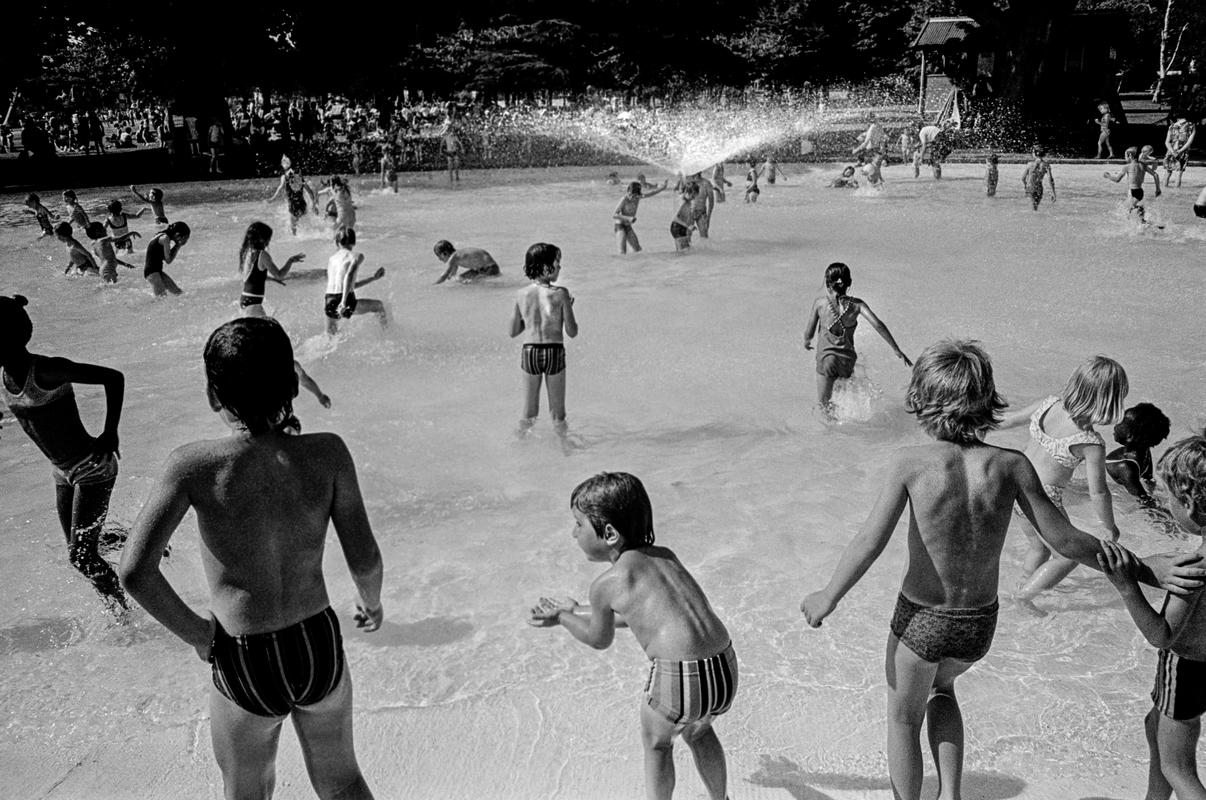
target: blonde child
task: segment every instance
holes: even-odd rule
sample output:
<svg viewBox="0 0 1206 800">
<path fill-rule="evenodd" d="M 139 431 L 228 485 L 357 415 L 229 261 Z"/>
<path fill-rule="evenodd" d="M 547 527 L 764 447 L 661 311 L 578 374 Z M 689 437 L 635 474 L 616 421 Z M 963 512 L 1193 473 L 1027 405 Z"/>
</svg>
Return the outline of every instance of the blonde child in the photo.
<svg viewBox="0 0 1206 800">
<path fill-rule="evenodd" d="M 1030 439 L 1025 452 L 1041 479 L 1043 491 L 1064 515 L 1063 495 L 1077 466 L 1084 462 L 1091 501 L 1105 536 L 1115 542 L 1120 535 L 1114 519 L 1111 496 L 1107 482 L 1105 441 L 1093 426 L 1114 424 L 1122 418 L 1129 386 L 1126 373 L 1118 362 L 1103 356 L 1096 356 L 1079 365 L 1073 372 L 1059 396 L 1049 396 L 1006 416 L 999 427 L 1006 428 L 1028 423 Z M 1075 568 L 1076 563 L 1070 559 L 1058 557 L 1049 561 L 1051 550 L 1033 529 L 1025 529 L 1030 544 L 1016 598 L 1028 603 L 1042 591 L 1054 587 Z"/>
<path fill-rule="evenodd" d="M 358 281 L 356 275 L 364 259 L 364 253 L 355 253 L 356 235 L 354 229 L 348 228 L 337 232 L 335 239 L 338 249 L 328 260 L 328 280 L 324 302 L 324 311 L 328 336 L 337 333 L 340 319 L 347 319 L 354 315 L 369 313 L 376 313 L 383 328 L 388 324 L 388 310 L 381 300 L 356 298 L 355 290 L 384 276 L 385 268 L 380 268 L 370 277 Z"/>
<path fill-rule="evenodd" d="M 1142 570 L 1132 554 L 1112 543 L 1104 543 L 1104 553 L 1097 556 L 1101 567 L 1120 594 L 1132 618 L 1150 644 L 1159 649 L 1155 683 L 1151 696 L 1153 704 L 1144 721 L 1150 757 L 1146 800 L 1168 800 L 1174 792 L 1179 800 L 1206 799 L 1206 788 L 1197 774 L 1196 757 L 1202 715 L 1206 708 L 1206 608 L 1201 601 L 1201 591 L 1189 597 L 1167 594 L 1159 613 L 1151 606 L 1135 582 Z M 1160 478 L 1167 488 L 1172 516 L 1184 531 L 1199 538 L 1196 555 L 1206 555 L 1206 488 L 1206 432 L 1176 442 L 1157 462 Z"/>
<path fill-rule="evenodd" d="M 511 338 L 524 334 L 521 362 L 525 391 L 524 407 L 519 430 L 526 431 L 535 423 L 539 407 L 539 393 L 542 381 L 547 381 L 547 392 L 550 415 L 558 432 L 564 434 L 566 427 L 565 392 L 566 386 L 564 336 L 577 337 L 578 327 L 573 307 L 575 299 L 566 288 L 555 284 L 561 270 L 561 249 L 548 243 L 536 243 L 529 248 L 525 256 L 524 274 L 532 281 L 531 285 L 518 291 L 510 331 Z"/>
<path fill-rule="evenodd" d="M 738 687 L 738 664 L 730 635 L 694 578 L 670 549 L 655 545 L 652 507 L 645 489 L 637 477 L 626 473 L 601 473 L 576 486 L 569 500 L 575 523 L 572 534 L 588 561 L 608 563 L 608 568 L 590 584 L 590 605 L 580 606 L 575 600 L 543 598 L 531 611 L 530 625 L 545 627 L 560 625 L 578 640 L 596 649 L 608 648 L 614 640 L 615 627 L 628 627 L 651 662 L 640 714 L 644 756 L 646 797 L 656 800 L 670 800 L 675 784 L 673 740 L 680 735 L 690 748 L 710 800 L 725 800 L 728 769 L 723 748 L 712 726 L 714 718 L 729 711 Z"/>
<path fill-rule="evenodd" d="M 164 191 L 158 187 L 150 189 L 147 197 L 141 194 L 135 185 L 131 185 L 129 190 L 141 201 L 147 203 L 150 209 L 155 214 L 155 224 L 167 225 L 169 221 L 166 215 L 164 204 Z M 147 208 L 143 207 L 136 216 L 140 216 Z"/>
<path fill-rule="evenodd" d="M 975 341 L 944 341 L 926 348 L 915 365 L 904 405 L 933 439 L 926 444 L 903 447 L 892 456 L 885 485 L 859 534 L 849 543 L 826 587 L 805 597 L 800 607 L 809 625 L 819 627 L 885 549 L 907 505 L 907 564 L 888 637 L 885 666 L 888 689 L 888 767 L 894 797 L 919 800 L 923 773 L 920 733 L 926 723 L 939 778 L 939 798 L 960 797 L 965 727 L 953 683 L 990 649 L 997 621 L 1000 559 L 1014 503 L 1061 555 L 1096 568 L 1102 542 L 1071 525 L 1050 500 L 1030 462 L 1020 452 L 983 443 L 984 434 L 996 427 L 1005 403 L 996 391 L 990 359 Z M 1135 569 L 1142 582 L 1185 593 L 1197 587 L 1206 570 L 1186 566 L 1188 559 L 1158 556 Z"/>
</svg>

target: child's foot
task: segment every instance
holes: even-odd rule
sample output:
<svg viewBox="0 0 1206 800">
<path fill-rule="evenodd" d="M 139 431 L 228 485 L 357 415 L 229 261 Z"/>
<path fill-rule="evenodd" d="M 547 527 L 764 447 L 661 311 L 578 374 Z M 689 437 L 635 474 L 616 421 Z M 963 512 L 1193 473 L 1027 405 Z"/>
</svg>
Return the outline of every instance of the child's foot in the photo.
<svg viewBox="0 0 1206 800">
<path fill-rule="evenodd" d="M 1021 597 L 1015 594 L 1010 597 L 1010 598 L 1018 608 L 1034 618 L 1041 618 L 1047 616 L 1049 612 L 1044 611 L 1035 605 L 1031 599 Z"/>
<path fill-rule="evenodd" d="M 525 438 L 530 432 L 535 423 L 536 418 L 524 418 L 519 421 L 516 432 L 517 438 Z"/>
</svg>

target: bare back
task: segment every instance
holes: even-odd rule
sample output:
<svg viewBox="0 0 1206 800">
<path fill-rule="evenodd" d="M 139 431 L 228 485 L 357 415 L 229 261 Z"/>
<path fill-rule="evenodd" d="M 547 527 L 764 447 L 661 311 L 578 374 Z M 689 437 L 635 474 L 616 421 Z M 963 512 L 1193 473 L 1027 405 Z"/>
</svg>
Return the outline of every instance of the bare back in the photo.
<svg viewBox="0 0 1206 800">
<path fill-rule="evenodd" d="M 524 324 L 524 344 L 564 343 L 565 308 L 567 295 L 564 289 L 546 284 L 534 283 L 518 292 L 516 303 L 516 309 Z"/>
</svg>

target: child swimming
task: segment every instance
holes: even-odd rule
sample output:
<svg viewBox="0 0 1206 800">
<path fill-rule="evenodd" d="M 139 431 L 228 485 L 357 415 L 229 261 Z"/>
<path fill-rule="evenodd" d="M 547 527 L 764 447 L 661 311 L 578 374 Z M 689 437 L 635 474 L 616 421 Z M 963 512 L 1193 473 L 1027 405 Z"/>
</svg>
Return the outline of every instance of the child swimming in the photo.
<svg viewBox="0 0 1206 800">
<path fill-rule="evenodd" d="M 531 428 L 538 416 L 540 384 L 545 381 L 550 416 L 558 433 L 563 434 L 566 429 L 565 391 L 566 387 L 564 336 L 577 337 L 578 327 L 573 307 L 575 299 L 566 288 L 552 283 L 559 277 L 561 266 L 561 249 L 549 243 L 536 243 L 529 248 L 525 256 L 524 274 L 533 282 L 517 294 L 510 330 L 511 338 L 524 334 L 521 362 L 524 386 L 524 405 L 519 427 L 521 433 Z"/>
<path fill-rule="evenodd" d="M 716 717 L 729 712 L 738 688 L 738 664 L 730 635 L 692 575 L 670 549 L 656 545 L 651 504 L 642 482 L 628 473 L 601 473 L 579 484 L 571 494 L 570 505 L 575 524 L 571 534 L 590 562 L 607 562 L 608 568 L 591 583 L 588 606 L 579 605 L 575 600 L 543 598 L 531 611 L 530 624 L 543 627 L 560 625 L 579 641 L 599 650 L 611 646 L 617 627 L 628 627 L 651 662 L 640 711 L 647 798 L 670 800 L 675 784 L 673 740 L 680 735 L 690 749 L 710 800 L 726 800 L 727 776 L 725 753 L 712 725 Z"/>
<path fill-rule="evenodd" d="M 1152 467 L 1151 449 L 1168 437 L 1170 430 L 1170 421 L 1159 408 L 1149 403 L 1140 403 L 1124 411 L 1122 420 L 1113 427 L 1113 435 L 1116 442 L 1122 445 L 1105 456 L 1105 469 L 1113 480 L 1142 501 L 1151 502 L 1150 489 L 1154 481 Z"/>
<path fill-rule="evenodd" d="M 301 253 L 290 256 L 282 266 L 278 268 L 267 250 L 273 234 L 271 227 L 260 221 L 254 221 L 248 227 L 239 251 L 239 272 L 246 275 L 240 298 L 240 307 L 245 316 L 266 316 L 263 307 L 267 279 L 282 283 L 295 263 L 299 263 L 305 259 L 305 255 Z"/>
</svg>

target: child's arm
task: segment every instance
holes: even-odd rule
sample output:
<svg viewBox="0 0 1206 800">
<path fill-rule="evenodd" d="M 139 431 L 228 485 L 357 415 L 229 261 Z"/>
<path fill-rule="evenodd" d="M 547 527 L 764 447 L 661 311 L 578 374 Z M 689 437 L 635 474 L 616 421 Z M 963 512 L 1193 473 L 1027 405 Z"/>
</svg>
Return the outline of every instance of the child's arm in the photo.
<svg viewBox="0 0 1206 800">
<path fill-rule="evenodd" d="M 614 640 L 615 628 L 615 613 L 611 607 L 611 584 L 618 579 L 609 570 L 594 581 L 590 590 L 589 618 L 578 616 L 568 607 L 563 606 L 549 619 L 567 629 L 575 638 L 593 648 L 601 650 L 609 647 Z"/>
<path fill-rule="evenodd" d="M 309 182 L 304 180 L 303 183 L 303 191 L 309 195 L 311 203 L 312 210 L 315 215 L 319 214 L 317 195 Z"/>
<path fill-rule="evenodd" d="M 274 201 L 279 195 L 286 185 L 287 177 L 286 175 L 282 174 L 279 185 L 274 193 L 265 201 L 270 203 Z M 151 201 L 144 199 L 148 203 Z M 140 199 L 141 195 L 139 195 Z"/>
<path fill-rule="evenodd" d="M 96 437 L 93 454 L 98 456 L 112 453 L 120 457 L 118 431 L 124 400 L 124 374 L 118 370 L 94 364 L 73 362 L 65 358 L 56 357 L 38 361 L 37 382 L 43 386 L 57 386 L 67 383 L 100 385 L 104 388 L 106 405 L 105 419 L 101 434 Z"/>
<path fill-rule="evenodd" d="M 139 218 L 148 210 L 145 206 L 136 213 L 126 213 L 127 218 Z"/>
<path fill-rule="evenodd" d="M 135 186 L 131 185 L 129 188 L 134 195 L 141 201 L 145 203 L 151 203 L 151 200 L 147 197 L 141 194 Z M 141 215 L 142 211 L 138 214 Z"/>
<path fill-rule="evenodd" d="M 1020 409 L 1004 414 L 1002 420 L 997 427 L 998 430 L 1010 428 L 1029 423 L 1030 418 L 1044 400 L 1040 399 Z"/>
<path fill-rule="evenodd" d="M 355 282 L 354 287 L 358 289 L 383 277 L 386 273 L 385 268 L 380 266 L 371 276 L 359 280 Z"/>
<path fill-rule="evenodd" d="M 1032 168 L 1028 165 L 1024 171 L 1021 179 L 1023 187 L 1028 189 L 1029 187 L 1030 177 L 1032 172 Z"/>
<path fill-rule="evenodd" d="M 819 306 L 818 302 L 814 301 L 809 320 L 806 326 L 804 346 L 806 350 L 813 350 L 812 341 L 816 332 L 819 322 Z"/>
<path fill-rule="evenodd" d="M 163 475 L 157 483 L 135 522 L 122 551 L 119 574 L 123 588 L 154 618 L 195 649 L 201 660 L 208 662 L 215 624 L 213 617 L 207 619 L 196 613 L 178 594 L 159 570 L 162 555 L 172 535 L 192 504 L 184 484 L 189 467 L 178 449 L 170 456 Z"/>
<path fill-rule="evenodd" d="M 642 194 L 642 198 L 646 198 L 651 197 L 660 193 L 664 191 L 668 188 L 668 183 L 664 183 L 662 186 Z"/>
<path fill-rule="evenodd" d="M 1126 174 L 1125 168 L 1119 172 L 1117 176 L 1112 175 L 1111 173 L 1107 171 L 1103 173 L 1103 177 L 1107 179 L 1111 180 L 1116 183 L 1120 182 Z"/>
<path fill-rule="evenodd" d="M 339 306 L 340 311 L 345 308 L 349 294 L 355 289 L 355 274 L 364 259 L 364 253 L 357 253 L 354 258 L 352 263 L 346 269 L 342 277 L 341 284 L 341 300 Z"/>
<path fill-rule="evenodd" d="M 810 627 L 818 627 L 879 556 L 890 539 L 908 500 L 904 477 L 907 466 L 905 454 L 898 451 L 893 457 L 889 469 L 888 481 L 860 532 L 848 545 L 825 589 L 808 595 L 800 605 Z"/>
<path fill-rule="evenodd" d="M 903 351 L 899 348 L 887 326 L 882 323 L 872 311 L 867 303 L 861 302 L 861 311 L 879 334 L 894 351 L 897 356 L 908 366 L 912 367 L 912 362 Z"/>
<path fill-rule="evenodd" d="M 1129 493 L 1142 501 L 1151 500 L 1150 495 L 1142 480 L 1139 469 L 1131 461 L 1120 461 L 1113 463 L 1106 463 L 1105 468 L 1108 475 Z"/>
<path fill-rule="evenodd" d="M 262 255 L 268 258 L 265 268 L 269 276 L 281 283 L 289 272 L 294 264 L 305 260 L 305 255 L 300 253 L 290 256 L 282 266 L 278 268 L 267 251 L 263 251 Z"/>
<path fill-rule="evenodd" d="M 1051 192 L 1051 201 L 1052 203 L 1056 202 L 1056 189 L 1053 176 L 1053 171 L 1048 164 L 1047 171 L 1047 176 L 1050 184 Z"/>
<path fill-rule="evenodd" d="M 1132 618 L 1146 639 L 1152 646 L 1163 649 L 1171 646 L 1178 636 L 1187 620 L 1191 618 L 1204 592 L 1196 592 L 1188 597 L 1168 596 L 1163 614 L 1156 612 L 1144 596 L 1136 581 L 1141 569 L 1141 564 L 1132 553 L 1114 543 L 1103 543 L 1103 553 L 1098 555 L 1100 568 L 1120 594 Z"/>
<path fill-rule="evenodd" d="M 516 301 L 513 315 L 511 323 L 510 337 L 513 338 L 521 334 L 525 329 L 525 323 L 519 305 L 518 301 Z"/>
<path fill-rule="evenodd" d="M 297 360 L 294 361 L 295 370 L 301 387 L 305 389 L 315 396 L 315 397 L 324 408 L 331 408 L 331 403 L 330 398 L 325 394 L 314 380 L 305 370 Z"/>
<path fill-rule="evenodd" d="M 558 287 L 559 292 L 563 295 L 562 300 L 563 324 L 566 335 L 572 338 L 576 337 L 578 333 L 578 326 L 573 308 L 575 299 L 565 287 Z"/>
<path fill-rule="evenodd" d="M 370 632 L 377 630 L 382 623 L 384 614 L 381 598 L 383 575 L 383 560 L 369 522 L 358 483 L 355 465 L 351 455 L 343 441 L 337 437 L 338 446 L 333 454 L 335 463 L 334 494 L 331 509 L 331 518 L 352 577 L 359 595 L 359 600 L 354 618 L 358 627 Z"/>
<path fill-rule="evenodd" d="M 1084 457 L 1089 493 L 1096 515 L 1112 541 L 1117 541 L 1120 535 L 1114 517 L 1112 505 L 1112 497 L 1107 484 L 1105 466 L 1105 451 L 1103 445 L 1083 445 L 1082 452 Z"/>
</svg>

